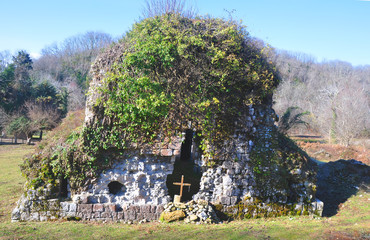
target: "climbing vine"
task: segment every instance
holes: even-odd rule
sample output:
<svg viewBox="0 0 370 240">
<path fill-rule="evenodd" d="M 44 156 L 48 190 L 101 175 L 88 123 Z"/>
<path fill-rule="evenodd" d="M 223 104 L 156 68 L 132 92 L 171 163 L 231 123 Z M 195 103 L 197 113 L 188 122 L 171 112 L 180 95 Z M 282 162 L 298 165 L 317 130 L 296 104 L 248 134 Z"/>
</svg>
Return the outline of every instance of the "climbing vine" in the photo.
<svg viewBox="0 0 370 240">
<path fill-rule="evenodd" d="M 231 21 L 213 18 L 201 18 L 193 19 L 174 14 L 166 14 L 161 16 L 145 19 L 135 24 L 130 32 L 100 56 L 94 66 L 98 71 L 89 93 L 90 98 L 94 99 L 91 107 L 94 117 L 84 127 L 77 130 L 63 131 L 63 138 L 55 143 L 45 146 L 42 153 L 28 158 L 23 166 L 23 172 L 28 177 L 30 185 L 35 188 L 49 184 L 56 185 L 58 178 L 68 178 L 72 189 L 76 189 L 88 185 L 88 180 L 94 178 L 98 173 L 112 164 L 113 159 L 129 148 L 139 148 L 157 143 L 180 133 L 190 127 L 195 128 L 203 154 L 207 157 L 216 161 L 224 140 L 228 139 L 236 129 L 235 122 L 249 114 L 247 105 L 265 103 L 271 101 L 272 91 L 278 83 L 279 79 L 273 67 L 266 60 L 263 52 L 249 35 L 244 26 Z"/>
<path fill-rule="evenodd" d="M 229 21 L 210 18 L 189 19 L 175 14 L 168 14 L 147 19 L 134 25 L 133 29 L 118 43 L 125 46 L 119 58 L 109 68 L 98 88 L 99 96 L 95 104 L 96 108 L 103 112 L 100 119 L 87 127 L 89 149 L 95 149 L 93 137 L 98 139 L 100 148 L 116 148 L 123 149 L 135 145 L 151 144 L 156 141 L 174 135 L 176 131 L 187 129 L 189 121 L 202 135 L 201 146 L 205 153 L 213 157 L 222 144 L 223 139 L 228 138 L 235 129 L 234 122 L 245 113 L 246 106 L 252 103 L 261 103 L 269 100 L 278 78 L 272 67 L 265 59 L 261 49 L 257 48 L 243 26 Z M 95 134 L 89 134 L 96 129 L 102 132 Z"/>
</svg>

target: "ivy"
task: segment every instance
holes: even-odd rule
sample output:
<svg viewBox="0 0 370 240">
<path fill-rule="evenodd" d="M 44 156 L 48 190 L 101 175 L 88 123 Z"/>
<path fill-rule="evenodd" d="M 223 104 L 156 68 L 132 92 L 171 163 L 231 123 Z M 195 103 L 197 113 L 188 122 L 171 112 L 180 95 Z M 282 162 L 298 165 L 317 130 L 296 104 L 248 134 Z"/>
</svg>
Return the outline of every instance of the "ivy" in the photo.
<svg viewBox="0 0 370 240">
<path fill-rule="evenodd" d="M 248 114 L 248 105 L 269 102 L 273 91 L 279 80 L 278 76 L 273 68 L 266 60 L 262 52 L 249 36 L 245 27 L 233 22 L 212 18 L 189 19 L 173 13 L 146 19 L 135 24 L 130 32 L 102 55 L 93 67 L 104 70 L 105 74 L 95 80 L 100 82 L 90 89 L 89 96 L 97 96 L 92 107 L 95 119 L 76 131 L 62 131 L 63 138 L 50 145 L 42 143 L 43 153 L 28 159 L 23 166 L 23 170 L 33 188 L 41 187 L 50 182 L 56 183 L 58 178 L 64 177 L 69 179 L 72 191 L 88 185 L 87 180 L 96 177 L 99 172 L 109 167 L 114 159 L 122 155 L 125 149 L 150 145 L 171 137 L 187 129 L 189 121 L 196 130 L 198 141 L 205 157 L 212 160 L 208 164 L 215 164 L 224 141 L 234 134 L 237 120 Z"/>
<path fill-rule="evenodd" d="M 190 19 L 173 13 L 146 19 L 134 25 L 133 29 L 118 43 L 125 46 L 110 68 L 98 88 L 99 96 L 95 108 L 103 111 L 100 119 L 87 127 L 85 139 L 89 150 L 94 154 L 110 148 L 124 149 L 136 145 L 152 144 L 159 139 L 169 138 L 177 131 L 182 131 L 187 128 L 188 120 L 202 134 L 201 147 L 209 157 L 217 157 L 215 153 L 222 145 L 222 141 L 230 136 L 235 129 L 234 121 L 246 112 L 246 105 L 268 101 L 278 81 L 277 75 L 264 58 L 261 50 L 255 46 L 244 27 L 234 22 L 211 18 Z"/>
</svg>

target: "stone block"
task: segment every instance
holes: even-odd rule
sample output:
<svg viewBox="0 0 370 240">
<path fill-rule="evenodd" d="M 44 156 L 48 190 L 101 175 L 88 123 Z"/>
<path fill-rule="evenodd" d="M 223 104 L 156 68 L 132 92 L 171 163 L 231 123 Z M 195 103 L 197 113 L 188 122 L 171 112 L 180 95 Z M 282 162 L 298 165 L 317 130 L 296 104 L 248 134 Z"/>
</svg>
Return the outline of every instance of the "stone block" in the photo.
<svg viewBox="0 0 370 240">
<path fill-rule="evenodd" d="M 34 212 L 30 214 L 29 219 L 31 221 L 39 221 L 40 219 L 39 213 L 38 212 Z"/>
<path fill-rule="evenodd" d="M 129 210 L 125 212 L 124 213 L 124 217 L 125 221 L 134 220 L 136 219 L 136 212 L 134 211 Z"/>
<path fill-rule="evenodd" d="M 20 211 L 16 206 L 15 210 L 14 208 L 11 215 L 11 219 L 14 220 L 22 220 L 20 219 L 21 215 Z"/>
<path fill-rule="evenodd" d="M 65 212 L 68 212 L 69 210 L 69 205 L 70 207 L 69 203 L 65 202 L 61 202 L 60 205 L 60 209 Z"/>
<path fill-rule="evenodd" d="M 222 196 L 220 200 L 221 200 L 221 204 L 226 205 L 230 205 L 230 197 L 224 196 Z"/>
<path fill-rule="evenodd" d="M 139 208 L 141 208 L 140 212 L 143 213 L 150 213 L 151 211 L 151 205 L 143 205 Z"/>
<path fill-rule="evenodd" d="M 40 216 L 40 221 L 48 221 L 49 217 L 46 215 L 42 216 Z"/>
<path fill-rule="evenodd" d="M 22 221 L 26 220 L 29 221 L 27 220 L 31 220 L 30 217 L 30 213 L 28 212 L 23 212 L 19 214 L 21 215 L 20 216 L 19 220 L 24 220 Z"/>
<path fill-rule="evenodd" d="M 91 214 L 91 219 L 96 219 L 101 218 L 101 213 L 99 212 L 95 212 Z"/>
<path fill-rule="evenodd" d="M 137 213 L 136 216 L 136 220 L 141 220 L 145 218 L 144 215 L 144 213 Z"/>
<path fill-rule="evenodd" d="M 172 156 L 173 154 L 173 150 L 171 149 L 161 149 L 161 156 Z"/>
<path fill-rule="evenodd" d="M 230 186 L 232 183 L 233 182 L 231 177 L 228 175 L 224 176 L 222 178 L 223 185 L 226 187 Z"/>
<path fill-rule="evenodd" d="M 177 155 L 176 156 L 180 155 L 181 151 L 179 150 L 174 150 L 173 155 Z"/>
<path fill-rule="evenodd" d="M 161 213 L 154 213 L 154 219 L 152 220 L 158 220 L 160 217 Z"/>
<path fill-rule="evenodd" d="M 168 147 L 170 149 L 176 150 L 180 150 L 181 148 L 181 142 L 173 142 L 169 144 Z"/>
<path fill-rule="evenodd" d="M 105 219 L 112 218 L 112 214 L 109 212 L 102 212 L 100 215 L 100 217 Z"/>
<path fill-rule="evenodd" d="M 157 209 L 157 206 L 153 205 L 151 205 L 151 211 L 149 212 L 154 213 L 156 213 Z"/>
<path fill-rule="evenodd" d="M 153 149 L 152 152 L 153 155 L 159 155 L 160 153 L 160 151 L 156 149 Z"/>
<path fill-rule="evenodd" d="M 156 220 L 156 214 L 154 213 L 144 213 L 144 219 L 151 220 Z"/>
<path fill-rule="evenodd" d="M 161 214 L 161 218 L 166 222 L 171 222 L 180 220 L 184 219 L 186 215 L 185 214 L 182 210 L 175 210 L 177 211 L 169 212 L 164 212 Z"/>
<path fill-rule="evenodd" d="M 58 199 L 52 199 L 47 201 L 48 205 L 48 210 L 55 211 L 61 210 L 60 209 L 60 203 Z"/>
<path fill-rule="evenodd" d="M 104 210 L 104 205 L 102 204 L 94 204 L 93 207 L 93 212 L 103 212 Z"/>
<path fill-rule="evenodd" d="M 160 205 L 156 207 L 156 213 L 160 214 L 164 211 L 164 207 L 161 205 Z"/>
<path fill-rule="evenodd" d="M 105 206 L 105 211 L 112 212 L 117 212 L 117 208 L 118 209 L 116 205 L 117 204 L 108 204 L 106 205 Z"/>
<path fill-rule="evenodd" d="M 75 203 L 69 203 L 69 212 L 76 212 L 77 210 L 77 204 Z"/>
<path fill-rule="evenodd" d="M 229 197 L 233 196 L 232 195 L 232 190 L 230 189 L 226 189 L 225 191 L 224 189 L 224 194 Z"/>
<path fill-rule="evenodd" d="M 316 208 L 318 211 L 322 211 L 324 206 L 324 204 L 321 200 L 317 199 L 316 200 Z"/>
<path fill-rule="evenodd" d="M 237 201 L 237 197 L 236 196 L 232 196 L 230 199 L 230 205 L 236 205 Z"/>
<path fill-rule="evenodd" d="M 117 215 L 117 219 L 124 219 L 124 212 L 118 212 Z"/>
<path fill-rule="evenodd" d="M 138 213 L 140 212 L 140 206 L 132 205 L 131 205 L 128 210 L 131 211 Z"/>
<path fill-rule="evenodd" d="M 299 203 L 300 204 L 296 204 L 295 209 L 295 210 L 300 211 L 304 210 L 303 209 L 303 204 Z"/>
<path fill-rule="evenodd" d="M 78 212 L 82 212 L 91 213 L 92 211 L 92 204 L 79 204 L 78 207 Z"/>
<path fill-rule="evenodd" d="M 203 211 L 197 215 L 198 217 L 204 221 L 205 220 L 208 218 L 208 215 Z"/>
<path fill-rule="evenodd" d="M 82 214 L 82 218 L 83 220 L 87 220 L 91 219 L 92 213 L 90 212 L 83 212 Z"/>
</svg>

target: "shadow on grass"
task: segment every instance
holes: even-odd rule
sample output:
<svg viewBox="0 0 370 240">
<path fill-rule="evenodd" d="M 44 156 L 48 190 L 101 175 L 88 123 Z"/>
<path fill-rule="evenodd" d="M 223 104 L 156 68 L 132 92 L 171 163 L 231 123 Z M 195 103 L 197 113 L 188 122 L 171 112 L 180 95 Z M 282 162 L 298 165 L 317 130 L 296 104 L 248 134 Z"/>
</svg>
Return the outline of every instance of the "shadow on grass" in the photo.
<svg viewBox="0 0 370 240">
<path fill-rule="evenodd" d="M 337 214 L 340 204 L 345 202 L 349 198 L 360 190 L 369 191 L 370 181 L 370 166 L 367 165 L 355 160 L 340 160 L 318 165 L 317 183 L 318 189 L 317 187 L 316 197 L 324 202 L 323 216 L 330 217 Z"/>
</svg>

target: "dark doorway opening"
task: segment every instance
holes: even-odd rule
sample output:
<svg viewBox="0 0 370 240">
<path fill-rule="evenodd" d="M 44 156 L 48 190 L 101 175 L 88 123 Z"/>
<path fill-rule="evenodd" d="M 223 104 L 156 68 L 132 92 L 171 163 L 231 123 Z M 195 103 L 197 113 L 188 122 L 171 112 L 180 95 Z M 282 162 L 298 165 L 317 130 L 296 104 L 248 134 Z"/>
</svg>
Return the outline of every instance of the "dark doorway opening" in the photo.
<svg viewBox="0 0 370 240">
<path fill-rule="evenodd" d="M 181 150 L 180 157 L 175 160 L 173 173 L 167 176 L 166 184 L 169 192 L 170 197 L 173 199 L 175 195 L 179 195 L 180 191 L 180 186 L 172 184 L 175 182 L 181 182 L 182 174 L 184 177 L 184 182 L 191 184 L 190 188 L 188 187 L 184 187 L 182 196 L 181 201 L 184 202 L 192 200 L 193 195 L 199 191 L 200 185 L 201 173 L 199 170 L 199 166 L 195 165 L 192 156 L 193 137 L 194 133 L 193 130 L 189 129 L 185 131 L 185 139 L 181 146 Z"/>
<path fill-rule="evenodd" d="M 108 184 L 109 192 L 112 194 L 116 195 L 123 192 L 124 188 L 124 185 L 117 181 L 113 181 Z"/>
<path fill-rule="evenodd" d="M 59 198 L 68 198 L 68 178 L 67 180 L 63 174 L 59 179 Z"/>
<path fill-rule="evenodd" d="M 185 133 L 185 139 L 181 146 L 181 150 L 180 159 L 182 161 L 191 161 L 192 156 L 192 152 L 193 134 L 194 134 L 192 130 L 188 129 Z"/>
</svg>

